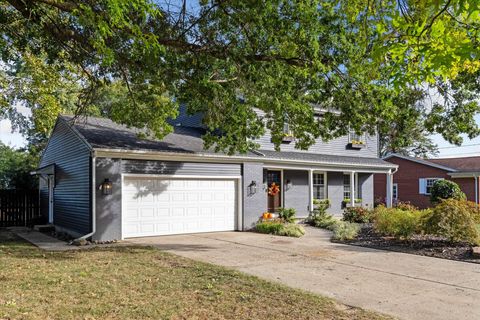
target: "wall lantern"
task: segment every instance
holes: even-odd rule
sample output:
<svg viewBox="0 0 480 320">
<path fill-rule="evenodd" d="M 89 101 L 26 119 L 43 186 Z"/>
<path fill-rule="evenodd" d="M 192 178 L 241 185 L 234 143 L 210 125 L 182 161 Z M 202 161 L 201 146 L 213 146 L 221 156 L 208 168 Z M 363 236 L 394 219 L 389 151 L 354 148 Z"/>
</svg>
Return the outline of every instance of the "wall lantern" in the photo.
<svg viewBox="0 0 480 320">
<path fill-rule="evenodd" d="M 112 193 L 113 185 L 111 181 L 107 178 L 102 183 L 100 186 L 100 190 L 102 191 L 102 195 L 111 195 Z"/>
<path fill-rule="evenodd" d="M 286 179 L 286 190 L 290 190 L 291 189 L 293 185 L 292 181 L 288 179 L 287 181 Z"/>
<path fill-rule="evenodd" d="M 256 181 L 251 181 L 251 182 L 248 186 L 248 193 L 251 195 L 255 194 L 257 191 L 257 185 Z"/>
</svg>

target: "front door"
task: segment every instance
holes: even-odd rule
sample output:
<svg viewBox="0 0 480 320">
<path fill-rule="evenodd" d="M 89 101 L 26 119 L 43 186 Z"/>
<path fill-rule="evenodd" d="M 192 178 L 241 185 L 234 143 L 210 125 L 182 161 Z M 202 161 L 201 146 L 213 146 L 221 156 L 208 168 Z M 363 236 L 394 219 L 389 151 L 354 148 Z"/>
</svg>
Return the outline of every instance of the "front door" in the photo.
<svg viewBox="0 0 480 320">
<path fill-rule="evenodd" d="M 268 194 L 267 199 L 267 204 L 268 212 L 275 213 L 281 206 L 282 187 L 281 183 L 282 183 L 281 171 L 273 170 L 267 170 L 267 184 L 268 188 L 267 190 Z"/>
</svg>

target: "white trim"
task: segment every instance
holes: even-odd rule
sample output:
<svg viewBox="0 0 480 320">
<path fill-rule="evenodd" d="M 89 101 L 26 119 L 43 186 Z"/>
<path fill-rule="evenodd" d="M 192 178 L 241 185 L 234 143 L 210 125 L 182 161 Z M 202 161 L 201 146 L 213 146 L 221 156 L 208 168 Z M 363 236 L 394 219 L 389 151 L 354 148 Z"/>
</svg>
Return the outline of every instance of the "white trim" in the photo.
<svg viewBox="0 0 480 320">
<path fill-rule="evenodd" d="M 431 162 L 427 160 L 415 158 L 413 157 L 405 156 L 398 154 L 394 153 L 386 156 L 381 159 L 385 160 L 390 159 L 390 158 L 395 157 L 414 162 L 428 166 L 433 167 L 447 171 L 450 171 L 454 172 L 459 171 L 453 168 L 441 165 Z"/>
<path fill-rule="evenodd" d="M 317 174 L 321 174 L 323 175 L 324 183 L 324 194 L 325 198 L 319 200 L 324 200 L 328 199 L 328 185 L 327 176 L 327 172 L 325 171 L 312 170 L 312 195 L 313 199 L 315 199 L 313 195 L 313 175 Z"/>
<path fill-rule="evenodd" d="M 480 171 L 474 171 L 470 172 L 457 172 L 449 173 L 447 174 L 453 178 L 467 178 L 474 177 L 472 178 L 479 177 L 480 175 Z"/>
<path fill-rule="evenodd" d="M 313 196 L 313 169 L 309 169 L 311 170 L 308 170 L 309 178 L 309 203 L 310 201 L 309 209 L 311 213 L 313 210 L 313 205 L 314 201 Z"/>
<path fill-rule="evenodd" d="M 217 161 L 236 163 L 242 163 L 243 161 L 254 162 L 272 163 L 272 165 L 279 164 L 289 164 L 313 166 L 317 166 L 323 170 L 330 170 L 327 168 L 334 168 L 335 172 L 340 170 L 337 168 L 355 168 L 356 171 L 360 171 L 363 169 L 367 172 L 377 171 L 379 173 L 385 172 L 393 168 L 398 168 L 398 166 L 390 163 L 383 166 L 376 164 L 353 164 L 325 163 L 310 161 L 290 159 L 283 159 L 263 157 L 254 158 L 246 156 L 230 156 L 219 154 L 207 154 L 203 153 L 187 154 L 172 152 L 155 152 L 139 150 L 96 149 L 95 149 L 94 150 L 97 157 L 104 157 L 128 159 L 153 160 L 166 160 L 181 161 L 183 160 L 197 162 L 219 162 Z M 371 167 L 373 170 L 369 171 Z"/>
<path fill-rule="evenodd" d="M 240 179 L 243 177 L 240 175 L 231 175 L 227 176 L 211 175 L 168 175 L 156 174 L 152 174 L 144 173 L 146 174 L 134 173 L 122 173 L 122 175 L 128 178 L 132 177 L 143 178 L 154 178 L 177 179 L 197 179 L 201 178 L 208 179 L 216 179 L 221 180 L 236 179 Z"/>
<path fill-rule="evenodd" d="M 124 233 L 125 228 L 124 223 L 124 218 L 125 200 L 123 194 L 123 190 L 124 182 L 125 178 L 154 178 L 159 179 L 163 178 L 172 180 L 173 179 L 204 179 L 227 180 L 236 180 L 236 192 L 237 200 L 236 209 L 235 230 L 242 231 L 243 229 L 243 197 L 242 176 L 235 175 L 233 176 L 221 176 L 191 175 L 170 175 L 148 174 L 142 174 L 122 173 L 121 176 L 121 231 L 121 239 L 125 240 Z"/>
<path fill-rule="evenodd" d="M 421 178 L 425 180 L 425 186 L 424 195 L 431 195 L 431 193 L 428 193 L 427 190 L 428 184 L 428 180 L 435 180 L 435 182 L 434 183 L 439 180 L 444 180 L 444 178 L 436 177 L 424 177 L 426 178 Z"/>
</svg>

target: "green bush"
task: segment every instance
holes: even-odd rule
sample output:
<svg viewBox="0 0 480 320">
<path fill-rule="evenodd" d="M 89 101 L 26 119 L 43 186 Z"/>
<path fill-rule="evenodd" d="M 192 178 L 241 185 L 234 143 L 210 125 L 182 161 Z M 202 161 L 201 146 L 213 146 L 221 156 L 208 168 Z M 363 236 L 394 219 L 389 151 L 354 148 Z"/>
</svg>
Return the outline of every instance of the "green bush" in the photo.
<svg viewBox="0 0 480 320">
<path fill-rule="evenodd" d="M 480 245 L 480 232 L 478 229 L 478 225 L 480 222 L 480 217 L 479 210 L 475 203 L 463 200 L 449 199 L 441 201 L 423 220 L 423 229 L 428 233 L 446 237 L 449 241 L 456 242 L 464 241 L 474 245 Z"/>
<path fill-rule="evenodd" d="M 399 201 L 395 204 L 395 208 L 399 209 L 400 210 L 409 211 L 413 211 L 420 210 L 415 206 L 413 205 L 409 202 L 405 202 Z"/>
<path fill-rule="evenodd" d="M 279 218 L 283 220 L 288 223 L 293 223 L 295 220 L 296 210 L 293 208 L 279 208 L 278 215 L 279 213 Z"/>
<path fill-rule="evenodd" d="M 343 220 L 348 222 L 359 223 L 367 223 L 371 222 L 371 218 L 372 216 L 371 211 L 363 207 L 348 207 L 344 209 L 343 216 Z"/>
<path fill-rule="evenodd" d="M 414 234 L 421 231 L 421 219 L 429 211 L 411 210 L 404 210 L 396 208 L 387 208 L 384 206 L 380 206 L 375 209 L 375 214 L 374 227 L 376 231 L 382 234 L 399 238 L 409 238 Z"/>
<path fill-rule="evenodd" d="M 257 223 L 254 230 L 260 233 L 277 235 L 282 236 L 296 237 L 300 237 L 304 235 L 305 231 L 303 227 L 294 223 L 284 223 L 284 221 L 279 219 L 275 219 L 273 220 L 261 221 Z"/>
<path fill-rule="evenodd" d="M 312 211 L 307 219 L 307 223 L 313 226 L 330 230 L 332 230 L 334 225 L 339 221 L 331 215 L 326 213 L 326 210 L 329 208 L 330 204 L 329 200 L 316 200 L 315 198 L 314 203 L 315 207 L 313 211 Z"/>
<path fill-rule="evenodd" d="M 461 190 L 458 184 L 452 181 L 448 180 L 437 180 L 433 185 L 431 189 L 430 201 L 434 204 L 439 203 L 443 199 L 448 199 L 465 200 L 466 198 L 465 194 Z"/>
<path fill-rule="evenodd" d="M 352 240 L 357 237 L 358 234 L 360 230 L 360 228 L 358 224 L 348 222 L 344 221 L 339 221 L 333 228 L 333 234 L 332 238 L 336 240 Z"/>
<path fill-rule="evenodd" d="M 273 220 L 269 221 L 263 221 L 256 224 L 255 229 L 256 231 L 260 233 L 271 234 L 277 234 L 283 227 L 284 223 L 281 221 L 276 220 Z"/>
<path fill-rule="evenodd" d="M 277 235 L 281 236 L 296 237 L 300 237 L 304 235 L 305 234 L 305 230 L 301 225 L 295 224 L 286 224 L 278 231 Z"/>
</svg>

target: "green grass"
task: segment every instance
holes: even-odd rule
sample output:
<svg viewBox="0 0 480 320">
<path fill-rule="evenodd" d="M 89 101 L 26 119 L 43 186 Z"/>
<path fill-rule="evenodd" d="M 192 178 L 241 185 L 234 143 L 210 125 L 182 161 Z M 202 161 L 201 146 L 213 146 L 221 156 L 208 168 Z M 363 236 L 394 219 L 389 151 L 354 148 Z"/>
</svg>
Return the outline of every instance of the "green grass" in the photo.
<svg viewBox="0 0 480 320">
<path fill-rule="evenodd" d="M 0 319 L 277 319 L 385 319 L 377 314 L 339 304 L 330 299 L 293 289 L 225 268 L 190 260 L 147 247 L 110 247 L 64 252 L 44 252 L 26 243 L 7 232 L 0 230 Z"/>
</svg>

